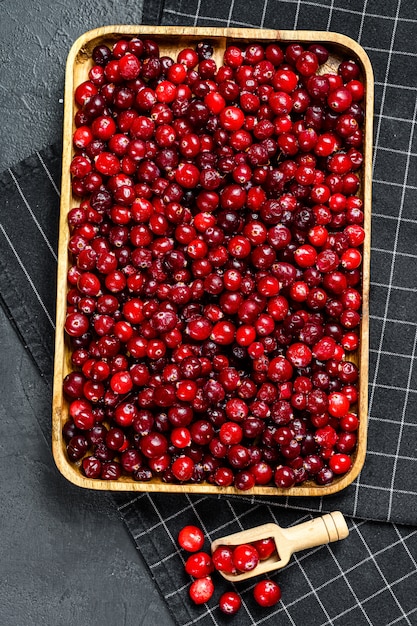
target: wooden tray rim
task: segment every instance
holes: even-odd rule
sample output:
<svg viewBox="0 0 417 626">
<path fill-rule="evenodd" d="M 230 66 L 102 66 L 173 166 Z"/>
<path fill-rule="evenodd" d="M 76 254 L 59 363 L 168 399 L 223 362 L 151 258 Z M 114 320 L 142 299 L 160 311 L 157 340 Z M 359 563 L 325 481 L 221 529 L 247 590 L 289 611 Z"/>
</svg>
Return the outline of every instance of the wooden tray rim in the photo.
<svg viewBox="0 0 417 626">
<path fill-rule="evenodd" d="M 75 40 L 69 52 L 66 64 L 64 106 L 62 170 L 58 257 L 57 303 L 52 414 L 52 450 L 55 463 L 61 474 L 74 485 L 93 490 L 143 492 L 192 493 L 222 495 L 285 497 L 290 496 L 324 496 L 336 493 L 350 485 L 360 473 L 365 461 L 367 443 L 368 409 L 369 296 L 370 268 L 373 118 L 374 81 L 372 67 L 368 56 L 362 46 L 348 36 L 330 31 L 253 29 L 249 28 L 223 28 L 139 25 L 110 25 L 88 31 Z M 63 416 L 63 397 L 62 386 L 65 351 L 63 326 L 65 319 L 67 280 L 59 260 L 67 258 L 66 217 L 72 197 L 68 174 L 72 156 L 72 142 L 67 139 L 72 136 L 73 120 L 73 71 L 77 56 L 96 39 L 119 36 L 130 36 L 189 37 L 219 39 L 232 39 L 245 41 L 268 40 L 286 43 L 295 41 L 304 42 L 321 42 L 342 47 L 347 55 L 352 52 L 362 64 L 366 89 L 365 102 L 366 112 L 364 126 L 364 154 L 362 190 L 365 219 L 364 225 L 367 235 L 363 249 L 362 312 L 359 358 L 360 377 L 359 392 L 359 408 L 360 422 L 357 447 L 352 466 L 349 472 L 329 485 L 321 486 L 297 486 L 289 489 L 261 486 L 242 492 L 233 487 L 224 488 L 208 484 L 167 484 L 157 479 L 147 482 L 137 482 L 128 477 L 114 481 L 88 478 L 81 474 L 79 467 L 70 463 L 63 450 L 62 424 Z"/>
</svg>

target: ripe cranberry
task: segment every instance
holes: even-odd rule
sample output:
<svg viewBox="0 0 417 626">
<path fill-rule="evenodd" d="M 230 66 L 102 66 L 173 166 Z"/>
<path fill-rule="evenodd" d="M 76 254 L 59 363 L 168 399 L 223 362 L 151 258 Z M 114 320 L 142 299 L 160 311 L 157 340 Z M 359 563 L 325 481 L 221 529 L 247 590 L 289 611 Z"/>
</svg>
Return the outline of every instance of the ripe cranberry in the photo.
<svg viewBox="0 0 417 626">
<path fill-rule="evenodd" d="M 210 576 L 206 576 L 201 578 L 194 580 L 189 589 L 189 595 L 191 599 L 194 603 L 198 605 L 203 604 L 209 601 L 212 596 L 214 592 L 214 585 Z"/>
<path fill-rule="evenodd" d="M 182 482 L 190 481 L 194 471 L 194 464 L 193 460 L 189 457 L 184 455 L 176 458 L 172 464 L 171 469 L 172 473 L 176 479 Z"/>
<path fill-rule="evenodd" d="M 120 462 L 122 467 L 125 472 L 130 473 L 136 472 L 138 470 L 142 467 L 142 458 L 140 454 L 137 450 L 132 449 L 128 449 L 123 451 L 120 457 Z"/>
<path fill-rule="evenodd" d="M 233 574 L 237 572 L 237 569 L 233 562 L 233 549 L 228 546 L 218 546 L 212 555 L 213 564 L 216 570 L 222 571 L 226 573 Z"/>
<path fill-rule="evenodd" d="M 241 572 L 247 572 L 251 571 L 255 569 L 259 563 L 260 558 L 258 553 L 255 547 L 251 544 L 243 544 L 236 546 L 233 550 L 232 558 L 234 567 Z"/>
<path fill-rule="evenodd" d="M 117 481 L 120 477 L 122 473 L 121 467 L 119 463 L 112 461 L 104 461 L 101 466 L 101 470 L 100 477 L 103 480 L 113 480 Z"/>
<path fill-rule="evenodd" d="M 280 599 L 282 594 L 279 586 L 274 581 L 266 579 L 258 582 L 255 586 L 253 592 L 255 601 L 262 607 L 271 607 L 277 604 Z"/>
<path fill-rule="evenodd" d="M 240 610 L 242 602 L 240 597 L 237 592 L 231 591 L 225 591 L 219 599 L 219 609 L 224 613 L 228 615 L 234 615 Z"/>
<path fill-rule="evenodd" d="M 287 359 L 282 356 L 278 356 L 271 360 L 268 367 L 268 377 L 274 382 L 284 382 L 290 380 L 293 372 L 293 368 L 291 364 Z"/>
<path fill-rule="evenodd" d="M 350 405 L 349 401 L 346 396 L 342 393 L 338 392 L 334 392 L 329 395 L 328 411 L 332 416 L 340 418 L 344 416 L 349 410 Z"/>
<path fill-rule="evenodd" d="M 290 467 L 284 466 L 279 466 L 275 471 L 274 477 L 274 481 L 277 487 L 280 488 L 285 489 L 293 487 L 295 485 L 296 479 L 294 471 Z"/>
<path fill-rule="evenodd" d="M 100 478 L 102 471 L 102 464 L 100 460 L 93 456 L 85 457 L 82 462 L 82 468 L 84 473 L 87 478 L 95 479 Z"/>
<path fill-rule="evenodd" d="M 206 553 L 202 551 L 198 551 L 188 557 L 185 563 L 185 570 L 187 573 L 195 578 L 203 578 L 210 575 L 214 571 L 214 566 L 212 558 Z"/>
<path fill-rule="evenodd" d="M 77 151 L 70 167 L 74 194 L 83 198 L 68 214 L 70 266 L 65 329 L 72 347 L 71 364 L 83 373 L 69 376 L 63 386 L 70 403 L 70 425 L 64 428 L 67 443 L 77 434 L 77 424 L 93 442 L 92 428 L 106 417 L 114 420 L 83 470 L 93 477 L 117 478 L 123 468 L 135 480 L 146 480 L 158 473 L 163 481 L 207 481 L 244 490 L 256 484 L 277 484 L 283 489 L 313 476 L 317 484 L 329 484 L 337 472 L 323 464 L 335 454 L 352 454 L 359 424 L 349 409 L 358 399 L 358 369 L 343 356 L 359 347 L 360 293 L 364 215 L 359 183 L 363 140 L 363 88 L 357 63 L 342 60 L 336 75 L 319 71 L 330 53 L 320 44 L 289 44 L 284 52 L 278 44 L 227 46 L 224 65 L 217 70 L 212 48 L 206 41 L 180 51 L 176 58 L 162 56 L 155 41 L 133 38 L 94 48 L 89 80 L 77 87 L 74 144 Z M 309 432 L 297 414 L 302 411 L 315 431 Z M 284 157 L 273 167 L 268 165 L 280 150 Z M 319 446 L 320 462 L 313 460 Z M 149 467 L 142 468 L 142 453 Z"/>
<path fill-rule="evenodd" d="M 165 454 L 168 448 L 168 443 L 165 436 L 159 433 L 155 432 L 151 432 L 151 433 L 144 435 L 140 442 L 140 450 L 146 457 L 150 459 L 160 457 Z"/>
<path fill-rule="evenodd" d="M 359 420 L 357 416 L 352 413 L 348 413 L 340 419 L 340 425 L 343 430 L 349 432 L 353 432 L 357 430 L 359 425 Z"/>
<path fill-rule="evenodd" d="M 68 458 L 72 461 L 76 461 L 82 458 L 87 451 L 89 446 L 86 438 L 82 435 L 75 435 L 71 437 L 67 444 L 67 450 Z"/>
<path fill-rule="evenodd" d="M 258 552 L 261 561 L 268 559 L 276 550 L 276 546 L 275 542 L 273 538 L 264 538 L 266 539 L 261 539 L 253 542 L 252 544 Z"/>
<path fill-rule="evenodd" d="M 329 467 L 332 472 L 337 475 L 344 474 L 349 471 L 352 465 L 352 461 L 351 457 L 347 454 L 339 453 L 335 453 L 330 457 L 329 462 Z"/>
</svg>

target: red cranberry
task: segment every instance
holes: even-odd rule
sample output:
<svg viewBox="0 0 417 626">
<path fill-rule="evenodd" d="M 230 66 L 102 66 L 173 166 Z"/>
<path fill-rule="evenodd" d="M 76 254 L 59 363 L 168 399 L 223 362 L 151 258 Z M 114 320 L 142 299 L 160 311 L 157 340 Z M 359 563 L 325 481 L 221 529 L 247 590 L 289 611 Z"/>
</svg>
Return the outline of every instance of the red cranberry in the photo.
<svg viewBox="0 0 417 626">
<path fill-rule="evenodd" d="M 281 590 L 279 586 L 274 581 L 265 579 L 257 583 L 256 584 L 253 592 L 255 601 L 262 607 L 271 607 L 277 604 L 281 597 Z"/>
<path fill-rule="evenodd" d="M 191 599 L 194 603 L 198 605 L 203 604 L 208 602 L 212 596 L 214 592 L 214 585 L 212 581 L 210 576 L 205 576 L 207 577 L 198 578 L 192 583 L 189 590 L 189 594 Z"/>
<path fill-rule="evenodd" d="M 188 557 L 185 563 L 185 570 L 187 573 L 195 578 L 202 578 L 210 575 L 214 571 L 214 566 L 212 558 L 206 553 L 202 551 L 198 551 Z"/>
<path fill-rule="evenodd" d="M 240 610 L 242 602 L 240 597 L 237 592 L 231 591 L 225 591 L 219 599 L 219 607 L 222 612 L 228 615 L 234 615 Z"/>
<path fill-rule="evenodd" d="M 83 465 L 83 472 L 93 478 L 117 479 L 123 469 L 135 480 L 147 480 L 158 473 L 164 482 L 208 482 L 245 490 L 257 484 L 274 484 L 287 489 L 313 476 L 318 485 L 329 484 L 348 462 L 356 446 L 357 418 L 349 411 L 358 398 L 358 368 L 343 356 L 358 349 L 361 302 L 360 289 L 364 217 L 359 185 L 363 137 L 363 87 L 357 62 L 343 59 L 335 75 L 319 70 L 330 54 L 321 44 L 288 44 L 284 52 L 278 44 L 248 44 L 245 49 L 233 45 L 226 48 L 223 65 L 217 69 L 210 44 L 203 42 L 179 52 L 176 59 L 161 55 L 156 41 L 133 38 L 94 48 L 89 79 L 77 87 L 74 144 L 77 151 L 70 167 L 73 192 L 83 199 L 68 213 L 70 266 L 65 329 L 71 344 L 71 364 L 82 371 L 68 374 L 63 389 L 70 402 L 70 419 L 63 432 L 67 443 L 84 430 L 88 444 L 97 447 Z M 114 421 L 110 428 L 95 430 L 106 417 Z M 268 165 L 279 151 L 285 156 L 275 167 Z M 142 468 L 142 454 L 149 466 Z"/>
<path fill-rule="evenodd" d="M 232 558 L 233 564 L 236 569 L 241 572 L 247 572 L 251 571 L 256 568 L 260 560 L 259 555 L 255 547 L 251 544 L 243 544 L 235 547 L 233 551 Z"/>
</svg>

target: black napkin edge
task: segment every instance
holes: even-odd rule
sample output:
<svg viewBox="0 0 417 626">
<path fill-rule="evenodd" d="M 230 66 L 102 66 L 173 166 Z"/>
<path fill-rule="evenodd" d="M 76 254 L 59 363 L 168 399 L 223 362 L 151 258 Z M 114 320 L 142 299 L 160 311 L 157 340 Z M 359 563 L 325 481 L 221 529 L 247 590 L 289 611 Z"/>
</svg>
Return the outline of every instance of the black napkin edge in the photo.
<svg viewBox="0 0 417 626">
<path fill-rule="evenodd" d="M 52 382 L 49 378 L 49 376 L 45 375 L 38 363 L 33 353 L 25 339 L 8 306 L 1 293 L 0 294 L 0 305 L 11 326 L 28 354 L 31 361 L 36 368 L 39 373 L 42 380 L 48 387 L 51 387 Z"/>
<path fill-rule="evenodd" d="M 142 24 L 151 24 L 160 25 L 163 17 L 163 13 L 165 6 L 165 0 L 155 0 L 152 2 L 144 2 L 142 13 Z"/>
</svg>

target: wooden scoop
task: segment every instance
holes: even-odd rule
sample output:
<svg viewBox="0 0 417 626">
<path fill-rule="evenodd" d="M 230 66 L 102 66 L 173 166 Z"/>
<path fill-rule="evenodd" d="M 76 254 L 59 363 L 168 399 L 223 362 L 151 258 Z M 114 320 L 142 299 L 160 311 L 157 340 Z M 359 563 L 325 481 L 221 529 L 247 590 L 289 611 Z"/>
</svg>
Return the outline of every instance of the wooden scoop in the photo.
<svg viewBox="0 0 417 626">
<path fill-rule="evenodd" d="M 224 578 L 232 582 L 244 580 L 273 570 L 280 569 L 287 565 L 292 554 L 299 551 L 336 541 L 347 537 L 349 533 L 345 520 L 341 512 L 336 511 L 318 518 L 285 529 L 273 523 L 269 523 L 220 538 L 212 542 L 211 549 L 213 553 L 217 547 L 224 545 L 231 546 L 237 546 L 243 544 L 248 544 L 262 539 L 273 538 L 277 549 L 268 559 L 261 561 L 252 571 L 233 574 L 220 571 Z"/>
</svg>

